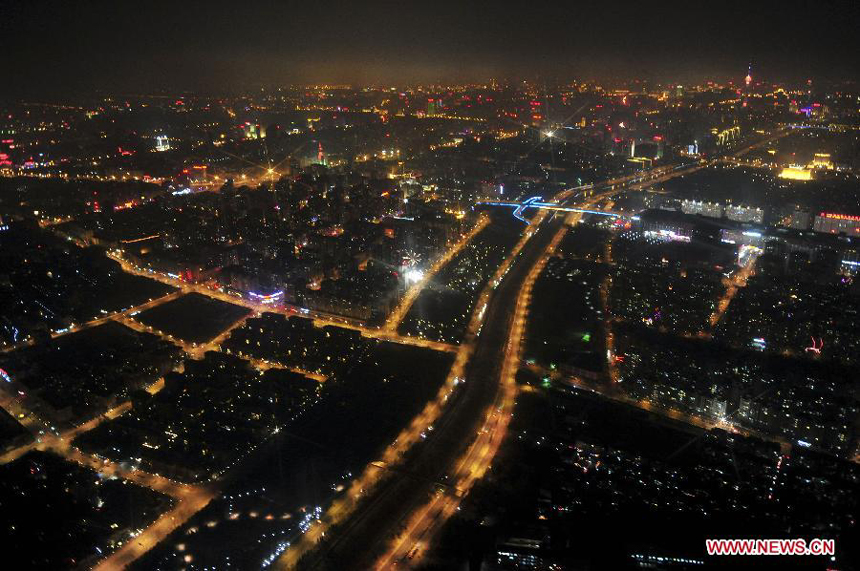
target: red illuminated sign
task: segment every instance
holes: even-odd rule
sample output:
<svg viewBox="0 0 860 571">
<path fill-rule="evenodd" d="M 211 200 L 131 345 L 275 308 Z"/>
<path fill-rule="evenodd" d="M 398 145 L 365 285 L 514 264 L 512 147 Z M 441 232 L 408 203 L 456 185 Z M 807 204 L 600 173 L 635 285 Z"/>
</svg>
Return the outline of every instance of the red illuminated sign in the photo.
<svg viewBox="0 0 860 571">
<path fill-rule="evenodd" d="M 851 221 L 860 221 L 860 216 L 854 216 L 842 214 L 830 213 L 826 213 L 822 212 L 821 216 L 829 219 Z"/>
</svg>

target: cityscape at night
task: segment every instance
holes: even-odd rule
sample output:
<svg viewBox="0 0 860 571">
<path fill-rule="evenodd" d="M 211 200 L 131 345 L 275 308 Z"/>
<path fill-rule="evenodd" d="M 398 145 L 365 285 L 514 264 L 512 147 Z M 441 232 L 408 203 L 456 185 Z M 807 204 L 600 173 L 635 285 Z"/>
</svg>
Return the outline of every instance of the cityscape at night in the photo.
<svg viewBox="0 0 860 571">
<path fill-rule="evenodd" d="M 690 4 L 284 2 L 126 3 L 0 2 L 0 445 L 0 504 L 5 569 L 118 570 L 595 570 L 794 569 L 860 571 L 860 124 L 860 4 L 844 0 Z"/>
</svg>

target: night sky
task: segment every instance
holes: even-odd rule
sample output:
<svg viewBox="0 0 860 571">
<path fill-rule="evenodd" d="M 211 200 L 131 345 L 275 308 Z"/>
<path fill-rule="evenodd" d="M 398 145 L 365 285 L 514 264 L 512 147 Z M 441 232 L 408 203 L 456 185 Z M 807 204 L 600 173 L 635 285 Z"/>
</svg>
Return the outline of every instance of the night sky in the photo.
<svg viewBox="0 0 860 571">
<path fill-rule="evenodd" d="M 857 79 L 860 74 L 860 3 L 855 0 L 826 1 L 664 2 L 491 2 L 471 1 L 329 2 L 308 0 L 301 2 L 164 2 L 3 0 L 0 21 L 0 56 L 3 60 L 0 95 L 58 96 L 104 90 L 151 92 L 160 89 L 195 89 L 220 93 L 294 82 L 407 83 L 421 81 L 463 81 L 505 78 L 564 80 L 575 78 L 618 79 L 633 77 L 662 81 L 742 78 L 751 59 L 756 77 L 775 80 L 820 79 Z"/>
</svg>

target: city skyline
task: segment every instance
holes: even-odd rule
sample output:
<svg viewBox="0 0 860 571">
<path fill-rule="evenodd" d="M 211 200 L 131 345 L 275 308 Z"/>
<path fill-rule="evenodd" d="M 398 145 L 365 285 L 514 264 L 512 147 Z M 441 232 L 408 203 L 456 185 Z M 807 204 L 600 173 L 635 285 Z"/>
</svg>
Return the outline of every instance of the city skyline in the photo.
<svg viewBox="0 0 860 571">
<path fill-rule="evenodd" d="M 136 92 L 143 83 L 153 90 L 191 90 L 218 94 L 239 92 L 245 87 L 324 83 L 380 84 L 437 83 L 526 79 L 553 82 L 579 78 L 606 81 L 635 77 L 654 82 L 722 81 L 740 75 L 750 61 L 755 61 L 756 75 L 766 81 L 856 81 L 860 48 L 854 29 L 859 17 L 856 3 L 844 1 L 831 5 L 816 18 L 816 7 L 802 2 L 736 3 L 710 9 L 684 2 L 656 8 L 639 3 L 605 6 L 538 3 L 530 6 L 438 3 L 386 4 L 211 3 L 201 6 L 152 3 L 147 8 L 98 2 L 80 6 L 62 2 L 10 3 L 1 27 L 9 65 L 6 93 L 39 97 L 94 91 Z"/>
<path fill-rule="evenodd" d="M 0 89 L 0 500 L 5 568 L 63 570 L 490 571 L 784 569 L 860 571 L 860 181 L 859 3 L 658 4 L 482 3 L 6 3 L 0 25 L 4 69 Z"/>
</svg>

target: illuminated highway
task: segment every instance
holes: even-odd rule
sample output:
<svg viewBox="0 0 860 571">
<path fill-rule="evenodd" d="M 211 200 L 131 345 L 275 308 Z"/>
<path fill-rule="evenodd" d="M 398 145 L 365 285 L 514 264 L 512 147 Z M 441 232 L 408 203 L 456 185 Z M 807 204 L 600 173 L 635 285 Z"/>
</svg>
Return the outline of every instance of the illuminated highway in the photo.
<svg viewBox="0 0 860 571">
<path fill-rule="evenodd" d="M 475 439 L 447 477 L 453 482 L 448 489 L 438 491 L 428 502 L 413 513 L 407 523 L 404 532 L 398 536 L 385 554 L 376 561 L 374 568 L 381 571 L 391 568 L 401 562 L 409 561 L 409 566 L 417 565 L 421 560 L 425 548 L 442 525 L 457 509 L 461 500 L 478 480 L 491 468 L 492 461 L 506 435 L 514 407 L 517 390 L 515 379 L 521 356 L 522 341 L 526 326 L 532 288 L 543 268 L 568 230 L 569 225 L 562 225 L 556 232 L 538 262 L 533 265 L 519 290 L 509 336 L 504 348 L 503 364 L 500 375 L 500 389 L 493 404 L 488 410 Z M 575 212 L 568 218 L 568 223 L 576 224 L 581 217 L 581 212 Z"/>
<path fill-rule="evenodd" d="M 293 568 L 302 556 L 310 555 L 309 569 L 321 565 L 321 559 L 368 549 L 362 538 L 367 536 L 378 538 L 402 521 L 407 527 L 376 564 L 376 568 L 413 563 L 432 535 L 455 509 L 463 492 L 459 485 L 469 487 L 488 469 L 505 433 L 513 401 L 506 376 L 515 373 L 519 357 L 519 346 L 531 285 L 548 253 L 560 240 L 564 230 L 558 219 L 543 209 L 536 213 L 520 242 L 487 286 L 476 304 L 466 339 L 459 349 L 451 375 L 466 382 L 439 418 L 447 397 L 430 405 L 393 444 L 394 453 L 386 453 L 386 461 L 372 463 L 344 497 L 334 502 L 321 522 L 307 533 L 277 561 L 282 569 Z M 651 171 L 614 179 L 587 189 L 568 189 L 558 194 L 550 203 L 562 206 L 572 197 L 588 195 L 583 206 L 590 206 L 630 185 L 658 182 L 701 168 L 698 163 L 677 168 L 660 167 Z M 411 455 L 406 465 L 425 468 L 419 476 L 404 479 L 387 459 L 404 457 L 420 429 L 424 439 L 416 457 Z M 426 504 L 421 501 L 428 481 L 445 482 L 445 491 Z M 332 524 L 340 524 L 335 539 L 325 537 Z M 554 231 L 539 231 L 546 220 L 559 227 Z M 463 456 L 451 457 L 465 443 L 470 443 Z M 430 433 L 427 415 L 431 408 L 435 422 Z M 570 215 L 574 224 L 582 214 L 577 207 Z M 318 541 L 325 539 L 326 546 L 313 550 Z M 405 514 L 402 518 L 392 517 L 392 513 Z M 508 275 L 513 267 L 515 275 Z"/>
<path fill-rule="evenodd" d="M 159 519 L 98 564 L 95 569 L 106 570 L 123 569 L 187 521 L 218 494 L 215 485 L 195 486 L 183 484 L 162 476 L 141 471 L 125 469 L 106 459 L 86 454 L 71 445 L 74 438 L 129 410 L 131 402 L 126 402 L 80 425 L 59 433 L 27 407 L 22 397 L 27 389 L 13 380 L 0 393 L 0 405 L 34 435 L 33 442 L 6 452 L 0 458 L 0 463 L 8 463 L 34 449 L 51 451 L 68 460 L 90 468 L 106 477 L 118 477 L 149 488 L 172 497 L 176 502 L 173 508 L 161 515 Z M 112 321 L 118 322 L 136 331 L 157 335 L 183 349 L 190 358 L 199 359 L 209 350 L 220 351 L 220 345 L 231 333 L 260 311 L 271 311 L 292 315 L 297 313 L 288 310 L 237 298 L 201 286 L 189 284 L 138 269 L 119 259 L 125 271 L 155 279 L 176 287 L 177 291 L 120 312 L 113 313 L 53 334 L 53 338 L 85 330 Z M 255 312 L 237 320 L 208 343 L 189 343 L 136 321 L 133 316 L 143 311 L 166 303 L 192 291 L 255 310 Z M 402 338 L 392 332 L 369 329 L 341 318 L 328 318 L 313 313 L 308 316 L 314 319 L 317 326 L 334 325 L 358 330 L 371 337 L 446 351 L 457 351 L 457 347 L 416 338 Z M 258 369 L 279 368 L 287 369 L 324 382 L 325 376 L 270 361 L 250 358 L 244 358 Z M 163 386 L 163 378 L 148 388 L 149 392 L 154 393 Z M 33 344 L 25 343 L 4 349 L 9 351 Z M 429 422 L 434 410 L 428 406 L 427 415 L 423 418 Z M 397 447 L 392 447 L 390 454 L 397 454 Z"/>
<path fill-rule="evenodd" d="M 364 503 L 370 499 L 378 506 L 384 505 L 377 498 L 387 499 L 384 488 L 396 482 L 390 477 L 416 443 L 438 440 L 438 435 L 442 433 L 439 418 L 450 425 L 451 411 L 462 408 L 462 393 L 467 385 L 464 381 L 467 366 L 475 349 L 475 338 L 486 321 L 488 302 L 496 288 L 535 232 L 534 226 L 527 230 L 488 282 L 475 304 L 463 343 L 456 347 L 455 360 L 445 382 L 437 394 L 385 450 L 381 458 L 369 464 L 362 474 L 352 482 L 346 493 L 336 499 L 326 511 L 320 523 L 313 526 L 283 554 L 276 564 L 279 569 L 292 569 L 302 557 L 312 551 L 333 525 L 346 525 L 356 531 L 371 512 Z"/>
<path fill-rule="evenodd" d="M 115 253 L 111 254 L 128 272 L 166 282 L 180 290 L 132 309 L 99 318 L 53 336 L 79 331 L 113 320 L 138 330 L 161 335 L 197 359 L 209 350 L 219 350 L 222 342 L 251 315 L 238 320 L 207 344 L 188 344 L 133 320 L 133 314 L 170 301 L 193 291 L 259 312 L 266 311 L 312 318 L 317 326 L 334 325 L 360 331 L 364 336 L 455 353 L 454 365 L 438 394 L 383 453 L 382 457 L 370 465 L 330 507 L 320 521 L 276 562 L 280 568 L 292 568 L 302 555 L 323 556 L 368 551 L 363 539 L 390 537 L 401 522 L 405 526 L 379 560 L 365 562 L 379 569 L 417 565 L 438 531 L 476 481 L 488 471 L 507 431 L 516 396 L 515 374 L 520 364 L 521 343 L 525 328 L 532 285 L 567 230 L 558 211 L 569 212 L 568 223 L 576 224 L 583 213 L 618 216 L 607 211 L 591 211 L 586 208 L 621 190 L 634 190 L 700 169 L 704 162 L 673 169 L 663 167 L 584 188 L 566 190 L 549 202 L 534 201 L 533 206 L 540 207 L 518 243 L 479 296 L 463 343 L 458 346 L 396 335 L 396 327 L 428 281 L 489 222 L 486 217 L 430 268 L 408 292 L 382 328 L 371 328 L 354 320 L 302 309 L 257 302 L 134 267 Z M 59 435 L 24 407 L 21 401 L 5 390 L 0 396 L 0 405 L 20 420 L 36 436 L 38 441 L 0 456 L 0 462 L 9 462 L 30 449 L 49 450 L 109 477 L 118 477 L 172 496 L 177 504 L 141 533 L 98 564 L 97 569 L 123 569 L 189 519 L 218 494 L 214 486 L 187 486 L 156 474 L 125 469 L 114 463 L 82 452 L 69 444 L 76 436 L 129 409 L 128 403 Z M 248 358 L 257 368 L 284 367 L 278 363 Z M 325 534 L 334 524 L 340 525 L 334 541 Z M 325 549 L 312 551 L 320 539 L 326 540 Z M 429 484 L 437 490 L 428 502 L 426 496 Z M 745 280 L 748 274 L 740 271 L 734 280 Z M 578 207 L 565 206 L 571 198 L 579 203 Z M 323 377 L 299 371 L 322 382 Z"/>
<path fill-rule="evenodd" d="M 607 217 L 620 218 L 625 216 L 625 214 L 602 210 L 595 210 L 586 208 L 574 207 L 567 207 L 554 203 L 542 202 L 538 196 L 527 199 L 521 203 L 513 202 L 480 202 L 479 205 L 486 206 L 502 206 L 515 207 L 513 213 L 514 217 L 521 220 L 527 224 L 531 223 L 523 217 L 523 214 L 528 208 L 582 214 L 590 214 Z"/>
<path fill-rule="evenodd" d="M 479 467 L 487 458 L 491 458 L 506 426 L 503 414 L 482 423 L 484 413 L 501 392 L 498 380 L 505 351 L 508 346 L 507 331 L 514 318 L 519 287 L 532 264 L 553 236 L 549 231 L 532 232 L 524 243 L 520 253 L 511 257 L 517 262 L 502 271 L 508 275 L 498 284 L 493 295 L 479 301 L 470 328 L 481 330 L 476 339 L 470 336 L 461 352 L 454 368 L 463 371 L 456 391 L 441 416 L 433 415 L 433 431 L 422 417 L 413 422 L 406 436 L 422 443 L 415 456 L 411 456 L 404 469 L 415 478 L 403 477 L 387 463 L 378 463 L 371 469 L 375 477 L 367 478 L 366 482 L 378 481 L 378 486 L 364 503 L 357 504 L 357 513 L 345 523 L 346 528 L 338 530 L 338 543 L 328 546 L 326 556 L 332 553 L 352 553 L 366 533 L 377 538 L 383 529 L 388 529 L 398 520 L 391 517 L 392 513 L 403 513 L 404 509 L 420 508 L 428 482 L 445 482 L 450 489 L 456 489 L 456 481 L 446 475 L 470 473 L 474 479 L 484 472 Z M 299 550 L 289 549 L 279 563 L 280 568 L 290 568 L 321 532 L 299 542 Z M 464 444 L 478 437 L 477 444 L 463 460 L 458 462 L 457 453 Z M 411 444 L 401 436 L 397 441 L 398 447 L 409 448 Z M 512 407 L 512 393 L 501 399 Z"/>
<path fill-rule="evenodd" d="M 387 569 L 398 565 L 410 567 L 418 563 L 434 535 L 445 521 L 456 509 L 462 496 L 489 468 L 496 451 L 506 431 L 515 391 L 511 379 L 519 364 L 519 347 L 531 286 L 548 254 L 564 234 L 563 227 L 542 252 L 543 256 L 535 259 L 527 277 L 523 279 L 515 307 L 515 316 L 510 325 L 510 335 L 506 342 L 502 360 L 503 365 L 498 377 L 498 393 L 474 440 L 449 474 L 442 476 L 448 486 L 437 492 L 430 501 L 419 505 L 411 504 L 406 518 L 396 520 L 405 526 L 383 556 L 376 561 L 375 569 Z M 615 179 L 580 192 L 589 196 L 586 207 L 621 190 L 636 190 L 699 170 L 708 163 L 701 162 L 674 168 L 663 167 L 641 174 Z M 378 525 L 391 525 L 390 512 L 377 520 L 363 512 L 355 517 L 365 521 L 338 533 L 352 533 L 359 536 L 373 525 L 366 522 L 375 520 Z M 480 343 L 485 340 L 492 327 L 494 311 L 486 311 Z M 476 363 L 481 357 L 481 344 L 475 350 L 467 366 L 467 387 Z M 562 206 L 576 191 L 570 188 L 548 203 Z M 571 213 L 571 223 L 576 223 L 587 208 L 564 208 Z M 347 549 L 348 540 L 341 537 L 338 543 L 327 549 Z M 377 499 L 365 510 L 379 510 L 381 506 L 392 507 Z M 540 225 L 544 218 L 540 212 L 531 223 L 530 231 Z M 491 304 L 503 296 L 506 280 L 495 294 Z M 482 300 L 477 306 L 482 316 L 487 308 Z M 290 560 L 284 559 L 284 567 L 290 567 Z M 402 514 L 404 507 L 402 502 L 397 508 Z M 611 261 L 611 246 L 606 253 Z M 438 426 L 431 438 L 437 438 Z M 397 487 L 392 484 L 382 484 L 388 488 Z M 609 284 L 604 284 L 604 298 Z M 452 442 L 448 445 L 457 450 Z"/>
<path fill-rule="evenodd" d="M 343 525 L 333 549 L 349 549 L 350 541 L 371 530 L 378 532 L 377 522 L 391 526 L 389 498 L 393 498 L 400 512 L 407 507 L 406 528 L 374 566 L 378 569 L 420 561 L 423 551 L 474 483 L 487 472 L 505 435 L 517 390 L 513 379 L 519 364 L 521 343 L 532 286 L 548 257 L 563 237 L 566 228 L 545 211 L 537 213 L 531 226 L 479 296 L 464 342 L 459 347 L 396 335 L 396 327 L 426 283 L 488 222 L 484 221 L 436 263 L 410 291 L 380 331 L 340 317 L 302 311 L 319 325 L 331 324 L 356 329 L 371 337 L 456 352 L 455 362 L 443 387 L 376 462 L 372 463 L 329 508 L 320 523 L 311 527 L 298 543 L 286 551 L 276 564 L 282 568 L 292 568 L 301 556 L 309 552 L 334 524 Z M 101 569 L 116 569 L 134 560 L 208 503 L 213 493 L 197 490 L 192 497 L 180 498 L 177 506 L 132 542 L 102 562 Z M 424 443 L 418 455 L 425 454 L 435 468 L 424 478 L 447 483 L 429 502 L 400 502 L 402 488 L 413 489 L 416 481 L 392 476 L 418 442 Z M 625 187 L 659 182 L 701 167 L 696 166 L 617 179 L 590 190 L 589 205 Z M 255 303 L 196 285 L 167 280 L 183 292 L 194 291 L 259 311 L 274 311 L 293 316 L 294 310 Z M 186 348 L 192 355 L 216 348 L 244 318 L 208 344 Z M 561 202 L 575 193 L 568 190 L 546 205 L 554 210 L 564 208 Z M 450 452 L 459 450 L 457 443 L 472 442 L 458 458 L 450 458 Z M 129 267 L 122 259 L 125 270 L 155 278 L 152 273 Z M 570 210 L 570 222 L 576 223 L 581 215 L 579 208 Z M 552 219 L 553 231 L 538 231 L 545 220 Z M 463 429 L 471 425 L 474 438 L 464 437 Z M 419 501 L 426 484 L 418 482 Z M 253 363 L 257 366 L 279 366 L 268 362 Z M 486 411 L 474 416 L 476 407 Z M 127 314 L 116 319 L 126 322 Z M 411 456 L 405 466 L 413 465 Z M 531 240 L 537 233 L 542 239 Z"/>
<path fill-rule="evenodd" d="M 178 288 L 175 292 L 132 308 L 96 319 L 53 334 L 54 338 L 88 329 L 112 321 L 116 321 L 136 331 L 157 335 L 183 349 L 189 357 L 199 359 L 208 351 L 219 350 L 222 342 L 230 336 L 233 330 L 244 325 L 247 319 L 266 310 L 295 316 L 295 311 L 238 298 L 201 286 L 187 283 L 154 273 L 140 270 L 114 255 L 127 272 L 153 278 Z M 153 524 L 98 564 L 97 569 L 122 569 L 146 552 L 199 511 L 218 493 L 213 486 L 188 486 L 158 475 L 136 470 L 126 470 L 108 460 L 85 454 L 70 444 L 75 437 L 129 410 L 131 405 L 127 401 L 108 412 L 62 433 L 54 433 L 49 425 L 23 406 L 22 399 L 12 395 L 10 390 L 0 393 L 0 405 L 33 433 L 35 441 L 0 455 L 0 463 L 10 462 L 32 449 L 50 450 L 69 460 L 88 467 L 107 477 L 119 477 L 173 497 L 177 503 Z M 187 342 L 136 321 L 133 316 L 143 311 L 166 303 L 193 291 L 231 303 L 248 307 L 255 312 L 237 320 L 209 342 L 200 344 Z M 396 323 L 382 331 L 368 328 L 344 318 L 307 312 L 317 326 L 332 325 L 358 330 L 370 337 L 445 351 L 460 351 L 459 347 L 417 338 L 403 338 L 396 334 Z M 441 258 L 429 274 L 428 279 L 488 224 L 488 217 L 482 217 L 476 227 Z M 265 360 L 246 358 L 257 369 L 280 368 L 288 369 L 319 381 L 325 381 L 324 376 Z M 412 438 L 420 438 L 420 427 L 427 426 L 442 410 L 431 402 L 419 417 Z M 454 374 L 463 363 L 463 358 L 459 355 L 448 384 L 439 393 L 440 402 L 446 400 L 454 383 Z M 409 446 L 410 440 L 407 435 L 399 446 L 392 446 L 383 460 L 393 459 Z M 164 384 L 162 379 L 151 386 L 149 392 L 155 392 Z M 423 284 L 417 284 L 410 296 L 413 302 Z M 24 388 L 13 382 L 13 387 L 24 394 Z M 5 349 L 7 351 L 31 344 L 27 343 Z M 405 304 L 402 314 L 409 309 Z"/>
</svg>

